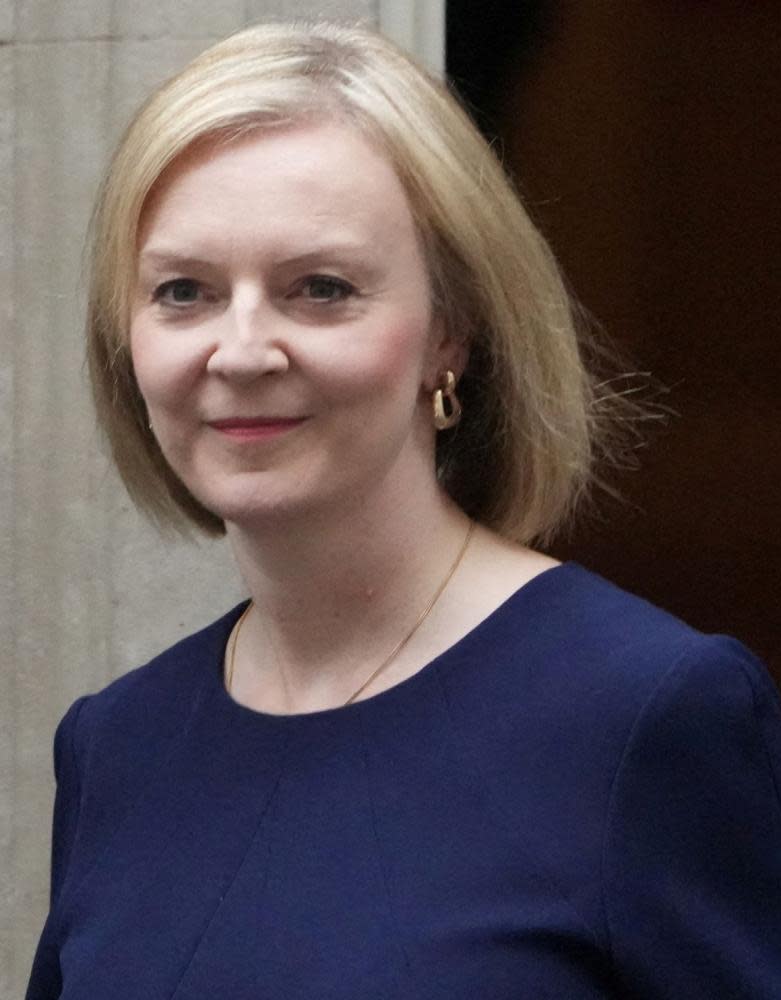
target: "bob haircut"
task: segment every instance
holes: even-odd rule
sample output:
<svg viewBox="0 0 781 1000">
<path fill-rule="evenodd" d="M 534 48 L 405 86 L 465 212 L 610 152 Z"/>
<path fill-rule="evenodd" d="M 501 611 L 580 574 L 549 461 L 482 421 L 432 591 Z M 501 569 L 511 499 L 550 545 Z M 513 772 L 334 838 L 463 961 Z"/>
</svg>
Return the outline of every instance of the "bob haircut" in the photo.
<svg viewBox="0 0 781 1000">
<path fill-rule="evenodd" d="M 551 252 L 529 218 L 491 149 L 450 92 L 387 40 L 368 29 L 323 23 L 272 23 L 245 29 L 204 52 L 154 93 L 140 109 L 119 144 L 101 188 L 92 221 L 88 317 L 88 361 L 97 412 L 124 483 L 134 501 L 160 524 L 185 529 L 193 523 L 209 534 L 224 534 L 224 522 L 200 504 L 168 466 L 148 425 L 146 409 L 134 375 L 129 346 L 130 307 L 135 284 L 138 228 L 147 198 L 164 171 L 194 142 L 231 140 L 248 132 L 330 119 L 353 127 L 388 158 L 406 191 L 428 264 L 433 306 L 451 335 L 468 343 L 470 356 L 458 387 L 464 415 L 458 427 L 437 435 L 436 472 L 444 489 L 466 513 L 514 541 L 545 543 L 563 526 L 589 484 L 603 418 L 592 380 L 584 365 L 571 302 Z"/>
</svg>

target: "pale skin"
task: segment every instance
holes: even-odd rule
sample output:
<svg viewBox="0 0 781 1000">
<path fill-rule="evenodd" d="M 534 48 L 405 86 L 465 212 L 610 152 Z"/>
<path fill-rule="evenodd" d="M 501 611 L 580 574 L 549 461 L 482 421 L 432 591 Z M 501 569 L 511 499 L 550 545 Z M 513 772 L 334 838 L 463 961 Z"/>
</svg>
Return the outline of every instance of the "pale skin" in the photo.
<svg viewBox="0 0 781 1000">
<path fill-rule="evenodd" d="M 134 366 L 154 432 L 169 463 L 196 498 L 226 521 L 227 535 L 254 604 L 236 646 L 231 697 L 253 710 L 277 714 L 305 713 L 342 706 L 411 628 L 447 573 L 466 535 L 468 519 L 437 486 L 431 396 L 446 369 L 461 374 L 469 346 L 453 341 L 432 309 L 426 266 L 403 187 L 388 162 L 356 130 L 332 121 L 252 134 L 228 145 L 206 144 L 177 161 L 158 184 L 143 213 L 139 244 L 139 277 L 132 311 L 130 340 Z M 465 557 L 439 601 L 400 655 L 359 696 L 366 699 L 410 677 L 468 632 L 520 587 L 557 562 L 478 526 Z"/>
</svg>

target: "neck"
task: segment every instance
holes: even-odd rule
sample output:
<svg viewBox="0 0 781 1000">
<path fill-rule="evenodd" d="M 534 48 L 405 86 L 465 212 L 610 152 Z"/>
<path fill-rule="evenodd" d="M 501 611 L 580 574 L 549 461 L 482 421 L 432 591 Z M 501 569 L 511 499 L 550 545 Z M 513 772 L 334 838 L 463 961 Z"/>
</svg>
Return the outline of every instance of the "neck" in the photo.
<svg viewBox="0 0 781 1000">
<path fill-rule="evenodd" d="M 245 664 L 244 681 L 253 670 L 266 689 L 277 684 L 281 701 L 310 700 L 337 700 L 340 693 L 348 696 L 367 674 L 367 668 L 377 664 L 411 628 L 445 576 L 465 536 L 468 520 L 433 483 L 429 494 L 413 493 L 414 501 L 378 491 L 376 496 L 346 508 L 260 527 L 230 525 L 229 537 L 257 610 L 242 627 L 242 647 L 236 661 Z"/>
</svg>

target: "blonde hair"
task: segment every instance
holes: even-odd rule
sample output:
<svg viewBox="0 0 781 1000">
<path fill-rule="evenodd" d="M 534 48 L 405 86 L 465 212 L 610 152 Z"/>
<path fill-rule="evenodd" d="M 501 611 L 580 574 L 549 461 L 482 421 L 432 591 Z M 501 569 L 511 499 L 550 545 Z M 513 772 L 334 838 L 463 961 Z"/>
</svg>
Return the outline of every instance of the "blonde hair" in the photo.
<svg viewBox="0 0 781 1000">
<path fill-rule="evenodd" d="M 469 361 L 457 387 L 465 414 L 457 429 L 440 433 L 437 443 L 437 473 L 444 488 L 468 514 L 513 540 L 546 542 L 567 520 L 590 481 L 600 422 L 592 380 L 584 366 L 570 300 L 548 245 L 534 227 L 495 156 L 451 93 L 387 40 L 367 29 L 323 24 L 265 24 L 242 31 L 207 50 L 152 95 L 129 125 L 106 174 L 93 217 L 87 353 L 96 407 L 119 471 L 133 500 L 159 522 L 185 527 L 189 520 L 213 535 L 224 531 L 224 523 L 191 495 L 167 464 L 148 425 L 145 407 L 135 379 L 128 344 L 130 304 L 135 278 L 138 227 L 146 199 L 166 168 L 196 141 L 328 116 L 352 125 L 385 153 L 402 181 L 426 252 L 434 303 L 452 335 L 469 343 Z"/>
</svg>

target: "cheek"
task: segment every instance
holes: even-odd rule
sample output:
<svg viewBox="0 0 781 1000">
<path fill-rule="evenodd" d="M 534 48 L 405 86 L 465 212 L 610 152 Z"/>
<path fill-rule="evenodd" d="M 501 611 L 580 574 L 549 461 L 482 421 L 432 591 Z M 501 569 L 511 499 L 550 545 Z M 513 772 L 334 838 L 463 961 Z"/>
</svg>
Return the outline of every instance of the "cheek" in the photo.
<svg viewBox="0 0 781 1000">
<path fill-rule="evenodd" d="M 384 387 L 392 401 L 403 397 L 409 406 L 413 407 L 419 398 L 424 380 L 430 333 L 428 317 L 415 320 L 403 320 L 396 324 L 382 345 L 374 370 L 378 391 Z"/>
<path fill-rule="evenodd" d="M 348 338 L 324 347 L 317 366 L 339 401 L 354 400 L 359 403 L 366 397 L 372 397 L 379 403 L 380 396 L 405 394 L 413 398 L 418 394 L 423 376 L 428 333 L 426 319 L 404 317 L 383 326 L 382 332 L 353 330 Z"/>
<path fill-rule="evenodd" d="M 165 407 L 173 408 L 180 404 L 189 394 L 197 377 L 197 373 L 202 365 L 200 359 L 193 356 L 193 351 L 186 349 L 184 338 L 178 342 L 157 330 L 145 328 L 141 323 L 131 328 L 130 344 L 134 373 L 142 395 L 149 409 Z"/>
</svg>

